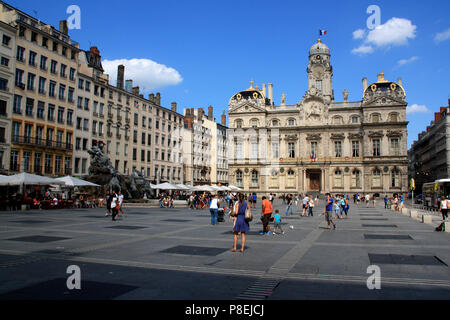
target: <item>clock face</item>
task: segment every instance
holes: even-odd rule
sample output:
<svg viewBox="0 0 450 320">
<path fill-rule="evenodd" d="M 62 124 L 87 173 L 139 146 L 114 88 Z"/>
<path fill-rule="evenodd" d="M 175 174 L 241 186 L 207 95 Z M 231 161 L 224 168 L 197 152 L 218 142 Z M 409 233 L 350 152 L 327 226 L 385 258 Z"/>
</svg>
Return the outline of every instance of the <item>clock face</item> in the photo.
<svg viewBox="0 0 450 320">
<path fill-rule="evenodd" d="M 317 55 L 316 58 L 318 60 L 320 60 L 321 56 L 320 58 L 320 55 Z"/>
<path fill-rule="evenodd" d="M 324 68 L 321 66 L 315 66 L 313 69 L 313 74 L 315 78 L 321 79 L 323 76 L 324 72 Z"/>
</svg>

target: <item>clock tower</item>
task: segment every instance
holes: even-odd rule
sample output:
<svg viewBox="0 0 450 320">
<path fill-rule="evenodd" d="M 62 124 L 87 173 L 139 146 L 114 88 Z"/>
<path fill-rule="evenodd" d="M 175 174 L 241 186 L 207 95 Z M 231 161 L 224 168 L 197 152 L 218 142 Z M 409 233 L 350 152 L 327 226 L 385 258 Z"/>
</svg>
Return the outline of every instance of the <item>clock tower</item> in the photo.
<svg viewBox="0 0 450 320">
<path fill-rule="evenodd" d="M 326 100 L 333 101 L 334 97 L 332 86 L 332 80 L 333 72 L 332 67 L 330 64 L 330 49 L 318 39 L 318 42 L 312 46 L 309 52 L 309 61 L 307 70 L 308 76 L 308 89 L 311 94 L 315 94 L 322 95 Z"/>
</svg>

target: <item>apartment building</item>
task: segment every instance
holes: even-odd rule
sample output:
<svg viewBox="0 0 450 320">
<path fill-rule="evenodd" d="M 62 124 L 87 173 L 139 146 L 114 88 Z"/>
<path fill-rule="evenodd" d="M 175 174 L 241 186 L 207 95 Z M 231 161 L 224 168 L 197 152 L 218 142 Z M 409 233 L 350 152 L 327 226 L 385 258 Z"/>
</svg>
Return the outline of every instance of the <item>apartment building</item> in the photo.
<svg viewBox="0 0 450 320">
<path fill-rule="evenodd" d="M 78 65 L 79 44 L 69 38 L 67 21 L 60 21 L 59 30 L 22 12 L 17 9 L 2 2 L 0 6 L 0 21 L 16 28 L 15 59 L 14 73 L 13 100 L 11 119 L 11 144 L 9 173 L 27 172 L 55 176 L 72 174 L 76 73 Z"/>
<path fill-rule="evenodd" d="M 184 124 L 183 142 L 184 144 L 183 148 L 185 175 L 185 182 L 196 185 L 210 184 L 217 185 L 228 185 L 228 151 L 226 119 L 225 112 L 221 118 L 221 124 L 217 123 L 213 115 L 213 107 L 209 105 L 207 116 L 202 108 L 195 109 L 191 108 L 184 110 L 185 119 Z"/>
<path fill-rule="evenodd" d="M 0 35 L 2 43 L 0 47 L 0 174 L 6 174 L 9 168 L 10 148 L 11 116 L 12 110 L 14 79 L 15 52 L 16 28 L 10 25 L 0 21 Z"/>
<path fill-rule="evenodd" d="M 150 94 L 146 100 L 138 87 L 133 87 L 133 80 L 125 80 L 125 69 L 123 65 L 118 66 L 118 75 L 116 86 L 112 85 L 101 64 L 101 57 L 99 49 L 93 46 L 89 51 L 81 51 L 79 60 L 80 64 L 78 72 L 77 122 L 82 130 L 76 136 L 74 156 L 74 171 L 82 175 L 86 174 L 84 169 L 89 167 L 89 156 L 86 150 L 95 145 L 101 145 L 117 171 L 122 174 L 129 174 L 136 171 L 155 183 L 162 181 L 169 181 L 175 183 L 181 183 L 182 175 L 181 152 L 177 151 L 182 137 L 177 133 L 183 122 L 183 116 L 177 113 L 177 103 L 172 103 L 170 110 L 161 106 L 161 93 Z"/>
</svg>

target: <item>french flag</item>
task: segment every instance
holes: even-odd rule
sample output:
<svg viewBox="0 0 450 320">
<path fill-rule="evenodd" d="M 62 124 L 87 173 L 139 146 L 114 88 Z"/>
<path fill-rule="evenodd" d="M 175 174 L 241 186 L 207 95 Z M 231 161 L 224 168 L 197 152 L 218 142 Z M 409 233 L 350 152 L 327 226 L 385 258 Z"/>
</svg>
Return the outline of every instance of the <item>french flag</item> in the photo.
<svg viewBox="0 0 450 320">
<path fill-rule="evenodd" d="M 311 157 L 311 161 L 314 162 L 318 161 L 317 160 L 316 154 L 314 153 Z"/>
<path fill-rule="evenodd" d="M 327 30 L 319 30 L 319 35 L 322 36 L 327 34 Z"/>
</svg>

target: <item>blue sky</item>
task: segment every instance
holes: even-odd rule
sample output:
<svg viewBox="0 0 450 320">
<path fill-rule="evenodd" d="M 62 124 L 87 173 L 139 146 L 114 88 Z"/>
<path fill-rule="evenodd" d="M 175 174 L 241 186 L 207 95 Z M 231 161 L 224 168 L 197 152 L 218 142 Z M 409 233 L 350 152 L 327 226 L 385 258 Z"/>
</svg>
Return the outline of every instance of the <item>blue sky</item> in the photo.
<svg viewBox="0 0 450 320">
<path fill-rule="evenodd" d="M 86 50 L 97 45 L 104 60 L 110 61 L 109 66 L 119 59 L 142 59 L 135 70 L 127 68 L 125 78 L 135 78 L 134 85 L 139 85 L 146 95 L 151 92 L 161 92 L 163 105 L 169 108 L 172 101 L 178 102 L 178 113 L 184 108 L 213 106 L 218 121 L 232 94 L 249 87 L 251 78 L 261 87 L 263 83 L 274 83 L 274 101 L 279 104 L 282 92 L 286 94 L 288 104 L 295 104 L 301 99 L 307 88 L 306 68 L 309 48 L 317 41 L 319 28 L 328 31 L 322 39 L 331 49 L 334 76 L 333 83 L 336 101 L 342 101 L 342 90 L 350 91 L 349 100 L 362 100 L 362 78 L 367 77 L 369 83 L 377 81 L 377 73 L 383 70 L 387 80 L 395 81 L 398 77 L 402 78 L 410 109 L 408 115 L 408 147 L 421 131 L 425 129 L 441 106 L 447 106 L 450 95 L 450 24 L 448 17 L 450 1 L 323 1 L 208 0 L 109 1 L 61 0 L 13 0 L 7 2 L 27 13 L 57 27 L 60 20 L 69 18 L 66 10 L 69 5 L 78 5 L 81 10 L 81 30 L 70 30 L 70 36 Z M 381 29 L 377 33 L 369 30 L 366 23 L 370 16 L 366 11 L 370 5 L 379 5 Z"/>
</svg>

